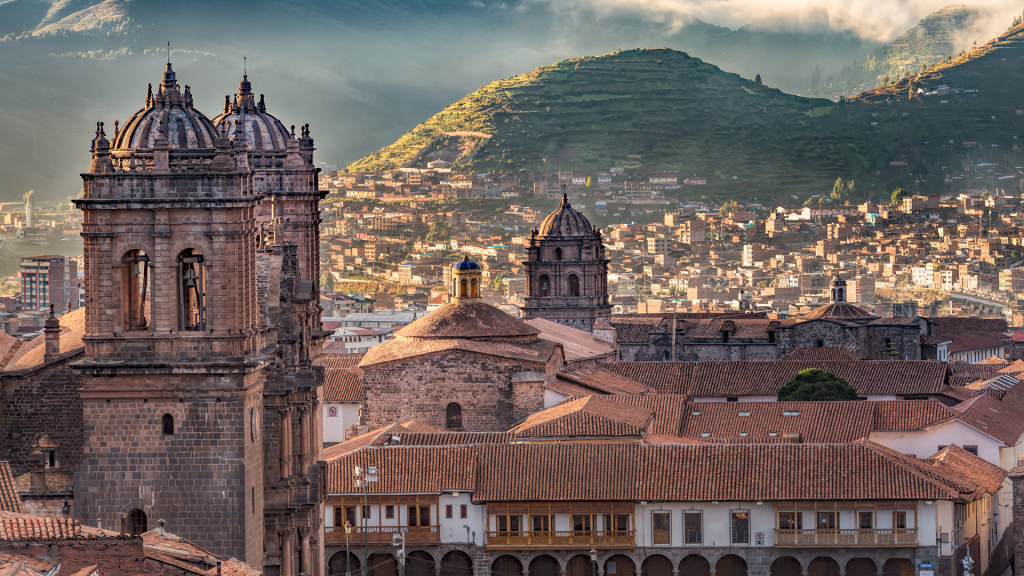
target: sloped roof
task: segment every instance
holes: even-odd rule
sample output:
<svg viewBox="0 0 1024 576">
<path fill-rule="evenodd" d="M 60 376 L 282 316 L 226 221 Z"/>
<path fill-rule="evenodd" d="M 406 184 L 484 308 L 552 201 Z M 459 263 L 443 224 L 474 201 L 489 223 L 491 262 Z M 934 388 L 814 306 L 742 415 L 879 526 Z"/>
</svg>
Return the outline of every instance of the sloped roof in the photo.
<svg viewBox="0 0 1024 576">
<path fill-rule="evenodd" d="M 530 342 L 483 341 L 478 340 L 456 339 L 443 340 L 394 338 L 388 342 L 372 347 L 360 362 L 359 367 L 364 368 L 387 362 L 405 360 L 419 356 L 456 350 L 492 356 L 505 357 L 538 364 L 546 364 L 559 347 L 556 343 L 538 339 Z"/>
<path fill-rule="evenodd" d="M 879 317 L 857 306 L 844 302 L 831 302 L 817 308 L 809 313 L 798 318 L 798 321 L 804 321 L 820 319 L 831 320 L 846 321 L 858 323 L 862 323 L 868 321 L 878 319 Z"/>
<path fill-rule="evenodd" d="M 0 461 L 0 510 L 8 512 L 22 513 L 21 503 L 10 467 L 8 461 Z"/>
<path fill-rule="evenodd" d="M 0 541 L 22 541 L 46 539 L 57 540 L 112 538 L 129 538 L 113 531 L 82 525 L 76 520 L 62 517 L 44 517 L 27 514 L 4 511 L 0 511 Z"/>
<path fill-rule="evenodd" d="M 569 362 L 591 358 L 600 358 L 615 354 L 615 349 L 608 344 L 594 339 L 592 334 L 583 330 L 564 325 L 541 318 L 536 318 L 526 322 L 532 327 L 540 331 L 539 338 L 562 345 L 566 361 Z"/>
<path fill-rule="evenodd" d="M 962 421 L 993 437 L 1010 446 L 1014 446 L 1024 432 L 1024 410 L 986 394 L 981 394 L 952 407 L 952 410 L 956 411 Z"/>
<path fill-rule="evenodd" d="M 862 360 L 859 356 L 841 347 L 812 347 L 808 348 L 798 348 L 780 357 L 779 361 L 853 361 Z"/>
<path fill-rule="evenodd" d="M 815 368 L 832 373 L 844 379 L 862 395 L 900 395 L 941 394 L 946 381 L 947 367 L 943 362 L 918 360 L 890 361 L 867 360 L 838 362 L 820 361 L 802 362 L 754 360 L 748 361 L 646 362 L 607 362 L 601 366 L 652 388 L 661 394 L 685 394 L 691 397 L 713 397 L 759 395 L 775 396 L 781 387 L 803 369 Z"/>
<path fill-rule="evenodd" d="M 651 392 L 650 388 L 617 373 L 606 369 L 600 366 L 587 366 L 562 370 L 557 375 L 558 379 L 567 381 L 594 392 L 609 394 L 645 394 Z M 580 395 L 588 395 L 587 391 Z"/>
<path fill-rule="evenodd" d="M 627 437 L 642 438 L 653 414 L 653 410 L 646 408 L 628 405 L 608 400 L 600 396 L 588 396 L 582 398 L 568 399 L 552 407 L 529 416 L 524 422 L 511 430 L 517 439 L 559 438 L 578 437 Z"/>
<path fill-rule="evenodd" d="M 989 318 L 958 316 L 935 316 L 926 318 L 932 325 L 932 332 L 937 334 L 950 335 L 972 332 L 1007 332 L 1007 320 L 1000 318 Z"/>
<path fill-rule="evenodd" d="M 363 489 L 355 487 L 352 475 L 353 466 L 359 466 L 365 469 L 370 466 L 377 466 L 379 473 L 377 482 L 368 483 L 370 493 L 438 493 L 445 490 L 473 491 L 476 486 L 476 469 L 473 446 L 396 446 L 384 448 L 365 448 L 352 452 L 333 461 L 328 464 L 328 494 L 362 493 Z"/>
<path fill-rule="evenodd" d="M 966 484 L 973 483 L 977 486 L 977 496 L 984 494 L 995 495 L 1007 475 L 1007 471 L 971 453 L 956 445 L 950 445 L 924 460 L 930 464 L 938 468 L 947 476 L 957 478 L 959 482 Z"/>
<path fill-rule="evenodd" d="M 84 347 L 82 339 L 85 334 L 85 307 L 63 314 L 59 320 L 61 328 L 59 349 L 62 354 Z M 44 360 L 44 351 L 45 335 L 41 334 L 20 347 L 4 369 L 10 371 L 27 370 L 42 365 Z"/>
<path fill-rule="evenodd" d="M 489 304 L 471 301 L 449 303 L 427 314 L 394 334 L 403 339 L 431 339 L 440 340 L 457 338 L 465 339 L 519 338 L 537 336 L 542 332 L 527 323 L 512 316 Z"/>
<path fill-rule="evenodd" d="M 1010 345 L 1005 340 L 988 335 L 975 333 L 961 333 L 952 335 L 944 334 L 942 336 L 949 338 L 950 342 L 947 346 L 947 354 L 953 354 L 968 351 L 1004 347 Z"/>
</svg>

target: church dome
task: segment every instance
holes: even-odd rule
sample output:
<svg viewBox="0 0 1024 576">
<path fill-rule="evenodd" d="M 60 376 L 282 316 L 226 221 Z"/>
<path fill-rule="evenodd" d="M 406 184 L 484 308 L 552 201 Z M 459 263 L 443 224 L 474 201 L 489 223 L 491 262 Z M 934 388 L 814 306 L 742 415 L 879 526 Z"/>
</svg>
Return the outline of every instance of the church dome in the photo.
<svg viewBox="0 0 1024 576">
<path fill-rule="evenodd" d="M 225 96 L 224 111 L 212 121 L 218 129 L 223 129 L 228 136 L 234 134 L 237 127 L 244 136 L 249 150 L 286 151 L 289 133 L 281 121 L 267 113 L 264 98 L 261 93 L 258 103 L 254 97 L 246 74 L 244 75 L 233 101 L 229 96 Z"/>
<path fill-rule="evenodd" d="M 180 89 L 170 63 L 168 63 L 156 95 L 150 86 L 147 94 L 145 107 L 137 112 L 119 129 L 115 128 L 114 149 L 152 149 L 161 135 L 166 137 L 168 147 L 178 149 L 214 148 L 217 132 L 212 122 L 194 107 L 190 89 L 187 85 L 183 93 Z"/>
<path fill-rule="evenodd" d="M 459 261 L 452 266 L 452 269 L 456 271 L 480 270 L 481 268 L 479 264 L 473 261 L 469 260 L 468 255 L 461 261 Z"/>
<path fill-rule="evenodd" d="M 800 318 L 802 320 L 827 319 L 854 322 L 864 322 L 880 318 L 859 307 L 842 301 L 838 301 L 823 305 Z"/>
<path fill-rule="evenodd" d="M 394 335 L 402 339 L 433 340 L 464 339 L 475 340 L 533 340 L 540 334 L 539 330 L 491 305 L 478 301 L 454 302 L 443 306 L 397 331 Z"/>
<path fill-rule="evenodd" d="M 539 227 L 538 237 L 573 237 L 590 236 L 595 232 L 586 217 L 571 207 L 565 194 L 563 194 L 562 202 L 558 208 L 546 216 Z"/>
</svg>

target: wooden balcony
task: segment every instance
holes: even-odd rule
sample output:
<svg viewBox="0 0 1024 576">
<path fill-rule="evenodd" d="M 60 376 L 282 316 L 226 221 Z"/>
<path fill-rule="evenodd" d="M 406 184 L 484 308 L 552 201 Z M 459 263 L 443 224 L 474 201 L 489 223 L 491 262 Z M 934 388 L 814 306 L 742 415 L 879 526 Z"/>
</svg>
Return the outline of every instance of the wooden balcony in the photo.
<svg viewBox="0 0 1024 576">
<path fill-rule="evenodd" d="M 349 545 L 354 546 L 361 546 L 367 543 L 371 545 L 389 545 L 393 543 L 394 533 L 404 533 L 406 544 L 425 544 L 440 543 L 438 526 L 368 526 L 365 530 L 360 526 L 356 526 L 349 535 Z M 343 526 L 327 526 L 325 530 L 325 544 L 345 545 L 346 540 L 346 534 Z"/>
<path fill-rule="evenodd" d="M 917 529 L 909 529 L 775 529 L 775 546 L 780 547 L 792 546 L 796 547 L 815 546 L 917 546 L 918 538 Z"/>
<path fill-rule="evenodd" d="M 601 548 L 631 547 L 635 546 L 635 531 L 631 530 L 624 531 L 560 531 L 538 532 L 487 532 L 486 546 L 490 548 Z"/>
</svg>

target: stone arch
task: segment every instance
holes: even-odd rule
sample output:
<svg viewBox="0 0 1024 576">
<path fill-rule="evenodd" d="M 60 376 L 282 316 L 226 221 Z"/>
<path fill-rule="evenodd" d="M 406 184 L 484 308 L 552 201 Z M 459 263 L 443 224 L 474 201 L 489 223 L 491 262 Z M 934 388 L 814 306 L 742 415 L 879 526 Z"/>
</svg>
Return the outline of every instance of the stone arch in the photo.
<svg viewBox="0 0 1024 576">
<path fill-rule="evenodd" d="M 118 261 L 120 269 L 120 286 L 119 297 L 121 314 L 120 319 L 120 330 L 127 331 L 139 331 L 149 329 L 152 325 L 152 312 L 151 299 L 153 278 L 152 273 L 151 252 L 141 248 L 132 248 L 124 251 Z"/>
<path fill-rule="evenodd" d="M 495 558 L 491 564 L 491 576 L 522 576 L 523 572 L 523 565 L 518 557 L 508 554 L 504 554 Z"/>
<path fill-rule="evenodd" d="M 567 279 L 569 296 L 572 297 L 580 297 L 580 282 L 578 274 L 572 273 L 574 274 L 569 274 Z"/>
<path fill-rule="evenodd" d="M 801 562 L 797 559 L 791 556 L 782 556 L 777 558 L 771 563 L 769 576 L 802 576 L 803 572 L 803 568 Z"/>
<path fill-rule="evenodd" d="M 551 296 L 552 290 L 550 278 L 548 274 L 541 274 L 538 278 L 538 295 L 541 297 L 547 297 Z"/>
<path fill-rule="evenodd" d="M 671 560 L 663 555 L 655 554 L 644 559 L 641 565 L 641 576 L 673 576 L 673 564 Z"/>
<path fill-rule="evenodd" d="M 175 279 L 175 291 L 174 296 L 177 300 L 176 309 L 176 329 L 180 331 L 205 331 L 207 317 L 208 297 L 206 283 L 208 270 L 207 257 L 209 253 L 196 248 L 187 248 L 175 253 L 174 264 L 176 268 Z"/>
<path fill-rule="evenodd" d="M 559 562 L 552 556 L 545 554 L 541 554 L 534 557 L 529 563 L 529 574 L 532 576 L 560 576 L 561 566 Z"/>
<path fill-rule="evenodd" d="M 566 564 L 566 576 L 593 576 L 593 571 L 592 562 L 589 556 L 584 554 L 578 554 L 573 556 L 572 556 Z"/>
<path fill-rule="evenodd" d="M 882 574 L 885 576 L 914 576 L 915 570 L 913 562 L 905 558 L 890 558 L 883 564 Z"/>
<path fill-rule="evenodd" d="M 436 576 L 435 571 L 436 562 L 432 555 L 422 550 L 416 550 L 408 553 L 405 566 L 406 576 Z"/>
<path fill-rule="evenodd" d="M 729 554 L 721 556 L 716 563 L 715 570 L 716 576 L 747 576 L 747 562 L 741 557 L 734 554 Z"/>
<path fill-rule="evenodd" d="M 839 576 L 841 571 L 839 563 L 831 557 L 827 556 L 818 556 L 812 560 L 808 566 L 807 572 L 808 576 Z"/>
<path fill-rule="evenodd" d="M 377 551 L 370 555 L 367 560 L 367 564 L 365 574 L 368 576 L 398 576 L 398 565 L 397 560 L 393 554 Z"/>
<path fill-rule="evenodd" d="M 344 576 L 347 574 L 358 574 L 361 567 L 361 561 L 359 556 L 348 552 L 346 561 L 346 551 L 341 551 L 332 555 L 328 563 L 327 576 Z"/>
<path fill-rule="evenodd" d="M 473 576 L 473 562 L 469 555 L 460 550 L 451 550 L 442 557 L 440 564 L 440 572 L 441 576 Z"/>
<path fill-rule="evenodd" d="M 636 564 L 632 558 L 624 554 L 614 554 L 605 560 L 604 565 L 604 572 L 606 576 L 635 576 L 636 572 Z"/>
<path fill-rule="evenodd" d="M 562 261 L 563 259 L 563 249 L 560 247 L 556 247 L 554 251 L 554 256 L 556 261 Z"/>
<path fill-rule="evenodd" d="M 849 560 L 846 564 L 844 570 L 846 576 L 877 576 L 878 571 L 876 563 L 870 558 L 864 557 L 857 557 Z"/>
<path fill-rule="evenodd" d="M 678 572 L 680 576 L 709 576 L 711 568 L 710 563 L 706 557 L 696 553 L 692 553 L 683 557 L 679 564 Z"/>
</svg>

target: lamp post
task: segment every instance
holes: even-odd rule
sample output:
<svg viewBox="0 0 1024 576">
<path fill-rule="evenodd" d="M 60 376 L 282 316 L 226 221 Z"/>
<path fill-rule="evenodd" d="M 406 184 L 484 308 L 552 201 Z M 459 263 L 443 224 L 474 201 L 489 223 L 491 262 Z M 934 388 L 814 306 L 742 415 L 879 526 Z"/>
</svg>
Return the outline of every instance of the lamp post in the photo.
<svg viewBox="0 0 1024 576">
<path fill-rule="evenodd" d="M 350 536 L 353 526 L 350 521 L 346 521 L 344 528 L 346 536 L 346 576 L 351 576 L 350 555 L 350 549 L 349 544 Z"/>
<path fill-rule="evenodd" d="M 364 536 L 363 571 L 364 576 L 368 573 L 368 528 L 367 524 L 368 518 L 366 513 L 368 509 L 368 484 L 371 482 L 376 482 L 378 470 L 376 466 L 368 466 L 365 470 L 359 466 L 354 466 L 353 471 L 354 485 L 358 488 L 362 488 L 364 493 L 363 505 L 360 514 L 362 520 Z"/>
<path fill-rule="evenodd" d="M 592 576 L 597 576 L 597 553 L 596 549 L 591 549 L 590 553 L 590 557 L 592 561 Z"/>
<path fill-rule="evenodd" d="M 405 576 L 405 536 L 404 532 L 395 532 L 393 535 L 393 546 L 402 548 L 397 552 L 399 567 L 399 576 Z"/>
</svg>

